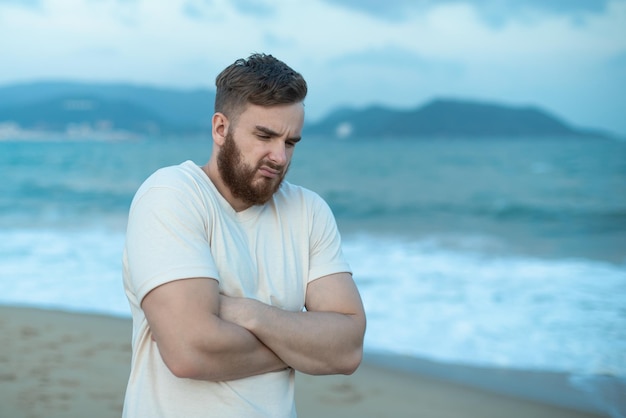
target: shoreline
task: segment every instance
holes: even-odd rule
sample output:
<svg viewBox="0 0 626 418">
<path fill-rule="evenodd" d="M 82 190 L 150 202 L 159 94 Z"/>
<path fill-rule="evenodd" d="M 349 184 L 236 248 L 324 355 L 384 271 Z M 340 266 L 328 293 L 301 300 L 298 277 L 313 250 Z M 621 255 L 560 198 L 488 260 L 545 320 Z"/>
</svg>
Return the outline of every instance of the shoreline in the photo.
<svg viewBox="0 0 626 418">
<path fill-rule="evenodd" d="M 409 417 L 528 417 L 609 417 L 598 404 L 581 390 L 570 384 L 570 375 L 563 373 L 487 368 L 439 363 L 428 360 L 376 353 L 366 353 L 361 367 L 351 376 L 311 376 L 297 373 L 296 398 L 299 417 L 358 417 L 363 418 L 379 416 Z M 38 308 L 0 305 L 0 416 L 22 417 L 119 417 L 130 366 L 131 336 L 131 318 L 84 313 L 48 310 Z"/>
<path fill-rule="evenodd" d="M 575 383 L 577 376 L 564 372 L 503 368 L 438 362 L 426 359 L 393 354 L 373 353 L 366 353 L 363 361 L 371 366 L 387 369 L 414 376 L 422 376 L 447 383 L 459 385 L 495 394 L 594 414 L 607 415 L 607 401 L 612 405 L 620 405 L 622 409 L 626 408 L 626 400 L 619 399 L 619 391 L 626 395 L 626 381 L 610 376 L 601 376 L 606 386 L 597 390 L 604 390 L 609 393 L 588 393 Z"/>
</svg>

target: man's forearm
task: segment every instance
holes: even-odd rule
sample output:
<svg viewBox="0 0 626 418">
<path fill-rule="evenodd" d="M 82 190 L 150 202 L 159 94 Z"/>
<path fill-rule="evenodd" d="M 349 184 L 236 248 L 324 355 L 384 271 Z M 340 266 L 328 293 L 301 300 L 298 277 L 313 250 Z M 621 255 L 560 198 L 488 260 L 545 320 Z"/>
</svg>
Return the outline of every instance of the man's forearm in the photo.
<svg viewBox="0 0 626 418">
<path fill-rule="evenodd" d="M 354 372 L 360 363 L 362 354 L 362 334 L 359 330 L 359 319 L 353 315 L 330 312 L 290 312 L 271 307 L 259 309 L 263 314 L 258 316 L 252 321 L 249 329 L 266 345 L 290 366 L 304 373 L 321 375 L 330 374 L 350 374 Z"/>
<path fill-rule="evenodd" d="M 151 337 L 157 345 L 162 359 L 171 372 L 177 377 L 201 380 L 217 381 L 232 380 L 282 369 L 288 367 L 283 361 L 249 331 L 242 327 L 222 319 L 218 316 L 220 298 L 217 280 L 202 278 L 193 278 L 170 282 L 156 288 L 143 298 L 142 306 L 150 327 Z"/>
<path fill-rule="evenodd" d="M 297 370 L 309 374 L 351 374 L 357 367 L 361 360 L 364 323 L 365 319 L 359 313 L 313 312 L 292 312 L 273 307 L 251 299 L 238 299 L 224 298 L 222 302 L 225 318 L 242 326 L 251 332 L 287 364 Z"/>
<path fill-rule="evenodd" d="M 229 348 L 222 350 L 219 355 L 212 358 L 210 362 L 219 362 L 221 365 L 222 376 L 213 376 L 213 380 L 233 380 L 276 371 L 289 367 L 284 361 L 250 331 L 238 325 L 223 321 L 225 327 L 231 328 L 229 331 L 234 337 Z"/>
<path fill-rule="evenodd" d="M 220 338 L 218 343 L 212 336 L 206 336 L 190 341 L 183 347 L 179 346 L 179 350 L 186 352 L 173 357 L 177 360 L 167 365 L 177 377 L 188 378 L 197 380 L 220 381 L 234 380 L 288 368 L 287 364 L 248 330 L 236 324 L 217 319 L 218 324 L 215 332 L 219 332 Z"/>
</svg>

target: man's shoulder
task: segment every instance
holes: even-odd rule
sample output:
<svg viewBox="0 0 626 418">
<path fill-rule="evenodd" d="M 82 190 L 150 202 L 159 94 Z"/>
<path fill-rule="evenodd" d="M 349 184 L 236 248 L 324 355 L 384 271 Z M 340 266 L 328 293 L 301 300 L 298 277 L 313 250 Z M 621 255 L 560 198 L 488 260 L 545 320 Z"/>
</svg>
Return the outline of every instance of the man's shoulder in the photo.
<svg viewBox="0 0 626 418">
<path fill-rule="evenodd" d="M 180 164 L 163 167 L 155 171 L 144 183 L 154 186 L 159 186 L 157 185 L 165 186 L 187 182 L 196 176 L 196 171 L 200 169 L 192 161 L 186 161 Z"/>
<path fill-rule="evenodd" d="M 146 181 L 163 182 L 174 181 L 174 182 L 183 180 L 190 177 L 188 176 L 193 173 L 194 167 L 195 165 L 190 161 L 185 161 L 184 163 L 173 165 L 168 166 L 160 168 L 153 173 Z"/>
<path fill-rule="evenodd" d="M 302 186 L 291 183 L 285 180 L 282 183 L 277 193 L 277 195 L 288 201 L 291 201 L 300 199 L 304 201 L 311 202 L 323 200 L 321 196 L 316 192 L 312 190 Z"/>
<path fill-rule="evenodd" d="M 312 190 L 302 186 L 293 184 L 284 180 L 275 196 L 275 204 L 279 207 L 304 210 L 310 213 L 316 213 L 320 211 L 326 211 L 330 210 L 329 205 L 321 195 Z"/>
<path fill-rule="evenodd" d="M 191 161 L 187 161 L 181 164 L 164 167 L 157 170 L 144 181 L 135 194 L 135 200 L 140 199 L 147 194 L 159 196 L 161 200 L 171 198 L 190 197 L 198 194 L 201 188 L 197 186 L 202 182 L 203 171 Z"/>
</svg>

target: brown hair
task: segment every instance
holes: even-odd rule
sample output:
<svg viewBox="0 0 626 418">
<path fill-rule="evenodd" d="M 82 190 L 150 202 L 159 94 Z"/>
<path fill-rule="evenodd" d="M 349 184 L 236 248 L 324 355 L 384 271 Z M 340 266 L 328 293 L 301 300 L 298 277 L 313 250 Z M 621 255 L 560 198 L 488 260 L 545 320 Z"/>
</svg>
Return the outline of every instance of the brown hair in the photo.
<svg viewBox="0 0 626 418">
<path fill-rule="evenodd" d="M 248 59 L 239 59 L 224 69 L 216 78 L 215 112 L 219 112 L 234 120 L 244 109 L 248 103 L 262 106 L 270 106 L 302 102 L 307 95 L 307 85 L 302 75 L 271 55 L 261 54 L 252 54 Z"/>
</svg>

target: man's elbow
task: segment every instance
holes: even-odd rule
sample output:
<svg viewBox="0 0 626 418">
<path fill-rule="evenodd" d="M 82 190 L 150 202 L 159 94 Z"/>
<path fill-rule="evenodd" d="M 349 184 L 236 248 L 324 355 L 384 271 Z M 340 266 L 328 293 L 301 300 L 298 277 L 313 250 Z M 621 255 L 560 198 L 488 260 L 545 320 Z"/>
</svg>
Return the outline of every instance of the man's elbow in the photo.
<svg viewBox="0 0 626 418">
<path fill-rule="evenodd" d="M 363 353 L 362 346 L 349 352 L 345 358 L 339 366 L 338 374 L 351 375 L 357 370 L 360 365 L 362 361 Z"/>
<path fill-rule="evenodd" d="M 194 362 L 192 359 L 192 355 L 188 353 L 179 351 L 175 353 L 170 353 L 162 351 L 161 356 L 163 361 L 166 366 L 175 377 L 193 379 L 197 378 L 198 368 L 194 366 Z"/>
<path fill-rule="evenodd" d="M 303 371 L 306 373 L 317 375 L 351 375 L 357 370 L 361 363 L 363 354 L 362 347 L 359 347 L 352 350 L 343 352 L 342 354 L 338 354 L 327 359 L 327 361 L 317 369 L 310 371 Z"/>
<path fill-rule="evenodd" d="M 195 371 L 187 364 L 181 361 L 177 362 L 165 362 L 168 368 L 173 375 L 178 378 L 194 379 L 197 378 Z"/>
<path fill-rule="evenodd" d="M 358 323 L 357 334 L 351 342 L 351 349 L 346 354 L 342 364 L 342 368 L 339 374 L 351 375 L 357 370 L 361 363 L 363 358 L 363 348 L 366 324 L 365 315 L 360 316 L 356 316 Z"/>
<path fill-rule="evenodd" d="M 339 357 L 339 361 L 334 365 L 336 369 L 334 373 L 338 374 L 351 375 L 356 371 L 362 362 L 363 354 L 363 347 L 365 331 L 365 318 L 363 316 L 361 321 L 359 321 L 358 328 L 355 328 L 356 334 L 353 338 L 345 340 L 345 344 L 344 347 L 350 347 Z"/>
<path fill-rule="evenodd" d="M 179 350 L 178 352 L 168 354 L 162 353 L 162 358 L 166 366 L 175 377 L 185 379 L 215 381 L 224 380 L 217 369 L 212 369 L 208 363 L 199 361 L 197 354 L 190 350 Z"/>
</svg>

